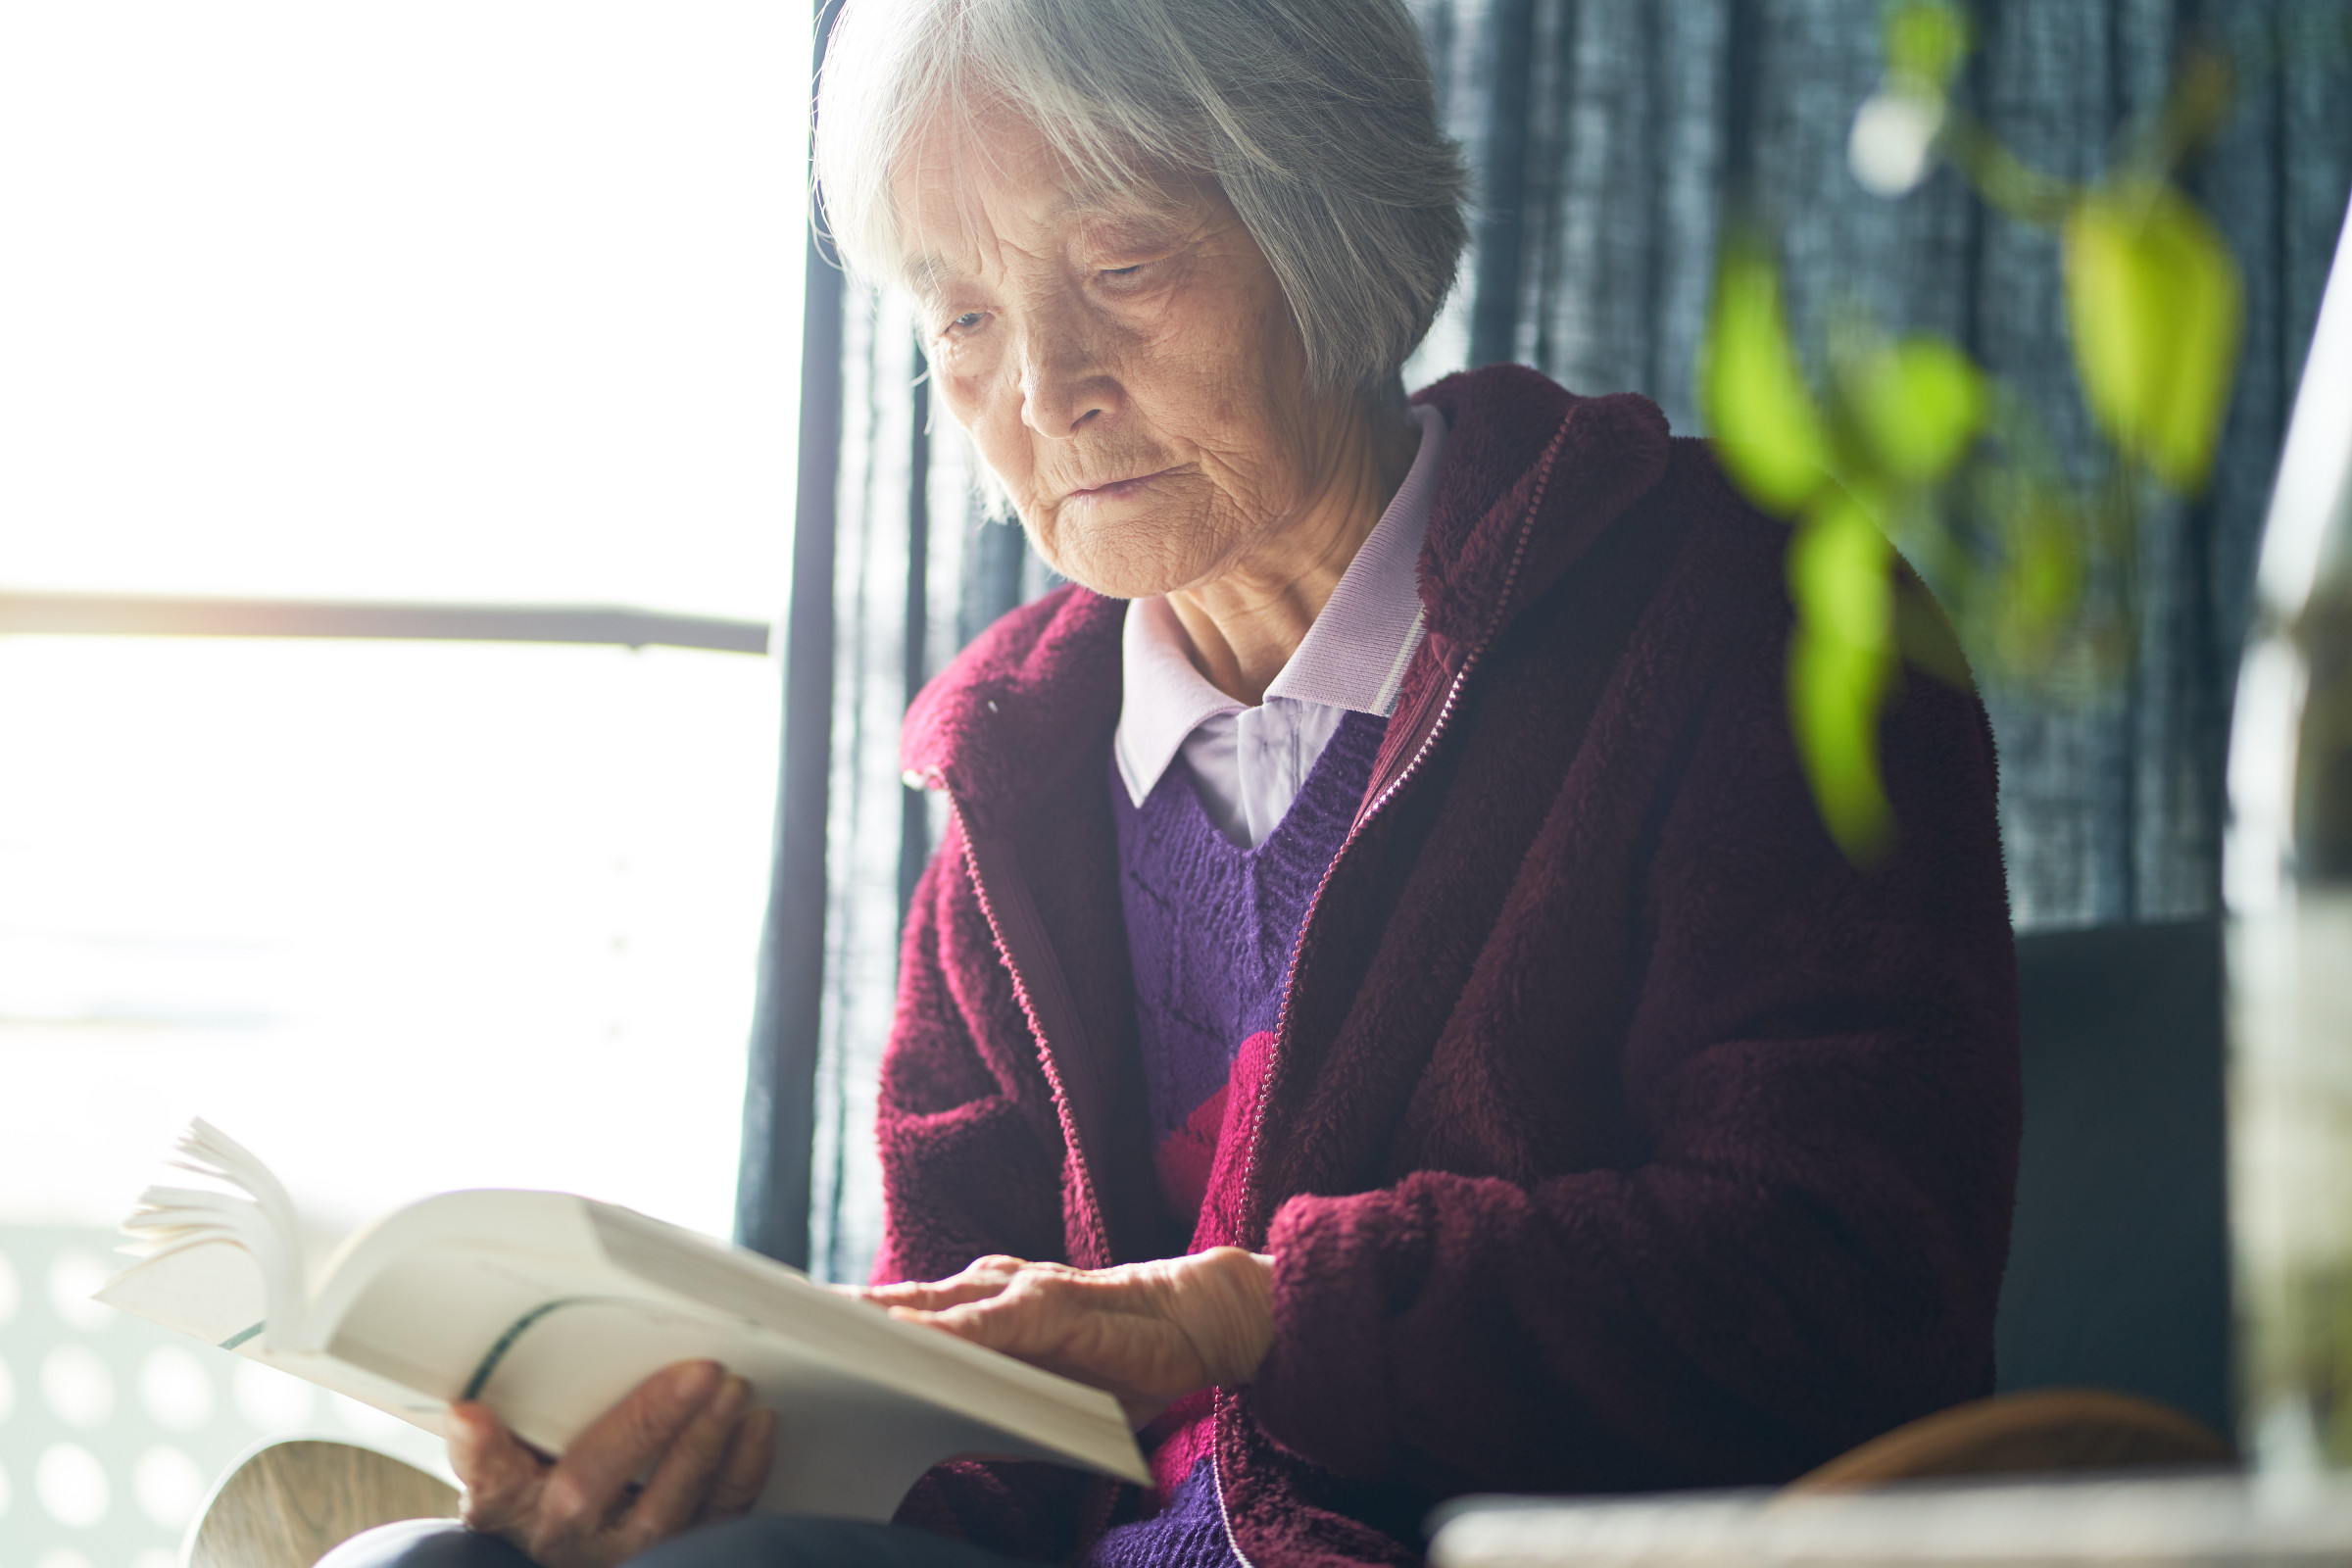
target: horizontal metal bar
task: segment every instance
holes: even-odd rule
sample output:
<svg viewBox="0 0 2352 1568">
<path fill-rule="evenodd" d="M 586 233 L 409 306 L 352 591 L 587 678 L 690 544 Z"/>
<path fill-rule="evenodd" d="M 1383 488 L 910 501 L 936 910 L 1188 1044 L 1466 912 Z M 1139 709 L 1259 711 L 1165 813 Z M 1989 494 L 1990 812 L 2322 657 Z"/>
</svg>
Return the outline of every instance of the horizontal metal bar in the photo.
<svg viewBox="0 0 2352 1568">
<path fill-rule="evenodd" d="M 0 635 L 203 636 L 482 641 L 673 647 L 765 655 L 771 630 L 766 623 L 605 607 L 421 604 L 147 596 L 0 591 Z"/>
</svg>

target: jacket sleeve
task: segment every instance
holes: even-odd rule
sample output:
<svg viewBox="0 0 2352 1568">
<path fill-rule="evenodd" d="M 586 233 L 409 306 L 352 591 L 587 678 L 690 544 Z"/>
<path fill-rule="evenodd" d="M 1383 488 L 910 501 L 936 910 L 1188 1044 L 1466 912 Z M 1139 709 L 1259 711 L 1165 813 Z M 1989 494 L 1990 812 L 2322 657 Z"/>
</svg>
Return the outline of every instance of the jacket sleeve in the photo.
<svg viewBox="0 0 2352 1568">
<path fill-rule="evenodd" d="M 1733 641 L 1657 805 L 1655 847 L 1637 885 L 1634 982 L 1620 1076 L 1635 1156 L 1624 1165 L 1522 1182 L 1421 1171 L 1382 1191 L 1291 1199 L 1273 1217 L 1276 1342 L 1246 1400 L 1276 1445 L 1342 1476 L 1429 1490 L 1616 1490 L 1769 1481 L 1792 1476 L 1895 1424 L 1990 1390 L 1992 1316 L 2007 1241 L 2020 1119 L 2013 954 L 1998 842 L 1991 734 L 1974 695 L 1909 671 L 1881 725 L 1885 776 L 1900 828 L 1891 852 L 1867 871 L 1848 865 L 1822 828 L 1788 736 L 1785 610 Z"/>
</svg>

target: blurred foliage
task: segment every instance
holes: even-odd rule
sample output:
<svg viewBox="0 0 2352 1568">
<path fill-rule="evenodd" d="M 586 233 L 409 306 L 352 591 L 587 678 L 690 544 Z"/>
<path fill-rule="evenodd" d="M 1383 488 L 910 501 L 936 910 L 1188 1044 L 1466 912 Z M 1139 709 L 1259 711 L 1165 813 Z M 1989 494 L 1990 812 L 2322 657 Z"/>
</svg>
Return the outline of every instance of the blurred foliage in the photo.
<svg viewBox="0 0 2352 1568">
<path fill-rule="evenodd" d="M 1889 78 L 1935 93 L 1942 93 L 1973 46 L 1973 32 L 1968 17 L 1952 5 L 1902 5 L 1889 9 L 1884 24 L 1884 58 Z"/>
<path fill-rule="evenodd" d="M 2096 420 L 2128 460 L 2143 465 L 2171 489 L 2189 494 L 2201 489 L 2210 470 L 2229 391 L 2242 315 L 2241 285 L 2226 246 L 2205 216 L 2175 189 L 2150 181 L 2129 181 L 2077 201 L 2064 223 L 2064 250 L 2068 315 L 2085 400 Z"/>
<path fill-rule="evenodd" d="M 1726 230 L 1698 370 L 1698 397 L 1728 471 L 1755 504 L 1793 522 L 1787 571 L 1797 617 L 1788 672 L 1792 727 L 1816 801 L 1837 843 L 1858 864 L 1883 856 L 1896 828 L 1879 769 L 1878 721 L 1902 660 L 1952 681 L 1969 677 L 1941 614 L 1894 559 L 1896 547 L 1936 583 L 1976 661 L 2005 678 L 2080 688 L 2119 676 L 2137 645 L 2132 587 L 2139 516 L 2153 498 L 2194 496 L 2209 476 L 2232 384 L 2242 314 L 2241 279 L 2222 237 L 2173 179 L 2182 158 L 2220 125 L 2232 93 L 2229 61 L 2206 49 L 2184 57 L 2160 114 L 2122 133 L 2099 181 L 2078 186 L 2029 168 L 1947 95 L 1975 41 L 1969 15 L 1949 0 L 1904 0 L 1885 13 L 1885 80 L 1857 114 L 1850 153 L 1857 179 L 1888 198 L 1912 190 L 1939 158 L 1959 171 L 1983 199 L 2014 220 L 2059 231 L 2068 330 L 2085 409 L 2109 447 L 2091 480 L 2072 477 L 2032 410 L 1954 343 L 1932 334 L 1891 335 L 1857 311 L 1831 317 L 1815 380 L 1790 333 L 1773 241 L 1752 221 Z"/>
</svg>

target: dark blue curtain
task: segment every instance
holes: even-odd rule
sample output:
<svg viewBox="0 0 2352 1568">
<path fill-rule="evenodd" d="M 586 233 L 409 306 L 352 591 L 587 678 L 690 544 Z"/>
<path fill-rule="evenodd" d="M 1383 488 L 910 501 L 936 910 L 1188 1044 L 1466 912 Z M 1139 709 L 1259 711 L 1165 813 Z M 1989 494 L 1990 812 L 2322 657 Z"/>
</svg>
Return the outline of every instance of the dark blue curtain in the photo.
<svg viewBox="0 0 2352 1568">
<path fill-rule="evenodd" d="M 1698 432 L 1691 378 L 1723 212 L 1739 191 L 1781 234 L 1797 335 L 1816 341 L 1830 312 L 1852 300 L 1888 324 L 1950 333 L 2033 402 L 2069 464 L 2092 463 L 2062 320 L 2055 237 L 1991 214 L 1947 171 L 1893 202 L 1867 194 L 1846 166 L 1851 116 L 1881 77 L 1879 0 L 1412 0 L 1436 66 L 1444 119 L 1469 151 L 1480 200 L 1461 286 L 1408 372 L 1415 385 L 1467 364 L 1525 360 L 1580 391 L 1640 390 L 1658 400 L 1679 431 Z M 2183 44 L 2203 35 L 2235 51 L 2240 74 L 2233 117 L 2189 175 L 2245 269 L 2248 310 L 2243 358 L 2215 483 L 2204 499 L 2149 517 L 2139 559 L 2140 650 L 2122 679 L 2063 700 L 2031 689 L 1988 688 L 2003 756 L 2002 810 L 2014 908 L 2021 928 L 2050 928 L 2209 914 L 2217 906 L 2223 743 L 2257 533 L 2288 407 L 2352 183 L 2352 0 L 1983 0 L 1963 98 L 2028 162 L 2073 178 L 2096 175 L 2117 129 L 2157 103 Z M 1048 580 L 1016 532 L 983 519 L 961 437 L 928 423 L 909 324 L 900 312 L 811 269 L 778 853 L 747 1106 L 740 1229 L 747 1242 L 832 1278 L 863 1275 L 880 1213 L 869 1141 L 874 1069 L 887 1026 L 903 891 L 936 837 L 936 808 L 898 783 L 895 720 L 913 689 L 973 632 Z"/>
</svg>

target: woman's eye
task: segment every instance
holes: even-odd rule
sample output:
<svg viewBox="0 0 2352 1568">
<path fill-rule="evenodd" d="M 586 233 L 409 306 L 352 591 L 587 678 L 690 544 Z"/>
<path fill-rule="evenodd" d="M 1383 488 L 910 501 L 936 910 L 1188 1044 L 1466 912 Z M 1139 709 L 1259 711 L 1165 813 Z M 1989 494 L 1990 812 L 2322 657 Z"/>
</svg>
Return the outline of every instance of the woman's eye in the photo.
<svg viewBox="0 0 2352 1568">
<path fill-rule="evenodd" d="M 965 313 L 953 319 L 948 326 L 948 331 L 952 333 L 968 333 L 974 330 L 986 320 L 986 313 L 975 311 Z"/>
<path fill-rule="evenodd" d="M 1127 277 L 1140 271 L 1143 264 L 1135 264 L 1123 267 L 1104 269 L 1100 270 L 1100 274 L 1108 277 Z"/>
</svg>

